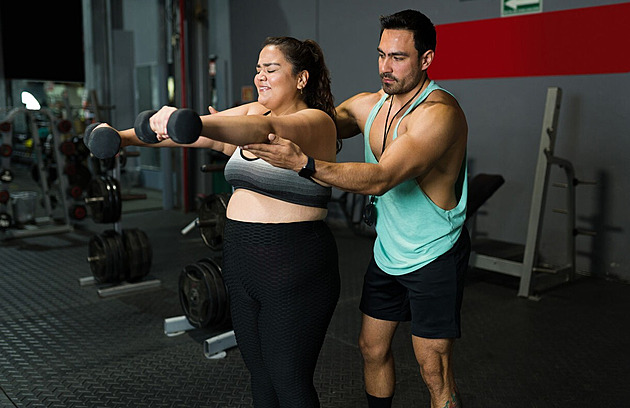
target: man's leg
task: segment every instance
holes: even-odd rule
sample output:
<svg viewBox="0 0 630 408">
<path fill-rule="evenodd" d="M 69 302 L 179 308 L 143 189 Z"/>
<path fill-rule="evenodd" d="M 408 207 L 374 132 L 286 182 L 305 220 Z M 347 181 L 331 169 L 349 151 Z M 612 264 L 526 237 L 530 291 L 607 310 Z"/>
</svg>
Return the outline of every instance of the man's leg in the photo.
<svg viewBox="0 0 630 408">
<path fill-rule="evenodd" d="M 359 339 L 359 346 L 362 354 L 364 363 L 364 374 L 366 393 L 370 396 L 381 398 L 390 398 L 394 395 L 395 381 L 395 370 L 393 356 L 391 350 L 391 345 L 392 339 L 397 327 L 398 322 L 376 319 L 363 314 L 362 327 Z"/>
<path fill-rule="evenodd" d="M 454 339 L 429 339 L 416 336 L 412 336 L 412 340 L 415 354 L 420 367 L 422 377 L 429 390 L 431 397 L 431 408 L 460 408 L 462 407 L 454 377 L 451 361 Z"/>
</svg>

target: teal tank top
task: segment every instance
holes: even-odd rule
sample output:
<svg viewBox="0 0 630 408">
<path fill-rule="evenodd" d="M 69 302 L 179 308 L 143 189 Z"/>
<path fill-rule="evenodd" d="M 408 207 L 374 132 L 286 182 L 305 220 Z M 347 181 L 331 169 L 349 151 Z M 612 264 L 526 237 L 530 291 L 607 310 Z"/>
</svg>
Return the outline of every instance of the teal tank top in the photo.
<svg viewBox="0 0 630 408">
<path fill-rule="evenodd" d="M 374 245 L 374 256 L 376 264 L 385 272 L 392 275 L 401 275 L 412 272 L 428 264 L 452 248 L 460 236 L 465 219 L 468 187 L 466 159 L 464 159 L 457 186 L 461 186 L 460 198 L 456 207 L 450 210 L 445 210 L 435 205 L 422 190 L 415 179 L 406 180 L 381 196 L 376 197 L 377 220 L 375 225 L 377 236 Z M 372 109 L 366 123 L 364 132 L 365 150 L 365 161 L 369 163 L 378 163 L 370 147 L 369 136 L 371 126 L 377 114 L 383 105 L 388 95 L 384 95 Z M 435 90 L 441 90 L 450 93 L 431 81 L 427 87 L 405 112 L 394 128 L 393 139 L 397 137 L 398 128 L 403 118 L 427 98 L 429 94 Z"/>
</svg>

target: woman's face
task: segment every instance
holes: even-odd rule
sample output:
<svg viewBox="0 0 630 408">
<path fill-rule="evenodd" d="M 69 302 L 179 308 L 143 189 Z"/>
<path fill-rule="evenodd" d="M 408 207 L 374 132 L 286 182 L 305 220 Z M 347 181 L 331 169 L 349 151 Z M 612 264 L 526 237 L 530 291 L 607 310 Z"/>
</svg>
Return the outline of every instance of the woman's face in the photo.
<svg viewBox="0 0 630 408">
<path fill-rule="evenodd" d="M 269 109 L 273 109 L 298 97 L 299 91 L 297 86 L 298 82 L 298 77 L 293 74 L 293 66 L 285 59 L 284 55 L 278 47 L 274 45 L 267 45 L 261 50 L 256 68 L 256 74 L 254 78 L 254 83 L 258 92 L 258 102 L 264 105 Z"/>
</svg>

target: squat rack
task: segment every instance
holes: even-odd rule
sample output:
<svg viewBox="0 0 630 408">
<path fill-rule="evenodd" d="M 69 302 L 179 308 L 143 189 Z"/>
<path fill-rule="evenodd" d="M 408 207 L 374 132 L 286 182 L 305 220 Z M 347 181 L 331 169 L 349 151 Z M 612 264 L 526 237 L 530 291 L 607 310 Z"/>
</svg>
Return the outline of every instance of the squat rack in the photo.
<svg viewBox="0 0 630 408">
<path fill-rule="evenodd" d="M 554 156 L 554 152 L 562 93 L 561 87 L 550 87 L 547 91 L 546 103 L 536 169 L 525 246 L 491 239 L 473 239 L 471 255 L 469 265 L 476 268 L 497 272 L 520 278 L 518 296 L 536 299 L 534 295 L 534 273 L 566 274 L 565 281 L 574 281 L 576 273 L 576 255 L 575 236 L 580 235 L 595 235 L 594 232 L 576 228 L 576 207 L 575 186 L 582 184 L 596 184 L 592 182 L 585 182 L 576 179 L 573 165 L 570 161 Z M 552 165 L 556 165 L 565 171 L 566 184 L 554 183 L 553 186 L 567 188 L 566 210 L 553 210 L 568 215 L 568 220 L 565 235 L 567 242 L 567 264 L 559 266 L 538 266 L 539 251 L 538 247 L 542 233 L 543 217 L 549 183 L 549 176 Z"/>
</svg>

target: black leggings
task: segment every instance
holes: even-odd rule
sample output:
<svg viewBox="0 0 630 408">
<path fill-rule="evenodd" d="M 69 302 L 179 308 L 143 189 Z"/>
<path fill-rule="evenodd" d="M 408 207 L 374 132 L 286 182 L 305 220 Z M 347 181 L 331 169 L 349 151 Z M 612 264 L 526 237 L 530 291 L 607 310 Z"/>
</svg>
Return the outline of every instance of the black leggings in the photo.
<svg viewBox="0 0 630 408">
<path fill-rule="evenodd" d="M 323 221 L 276 224 L 246 223 L 227 219 L 224 232 L 223 272 L 230 298 L 232 321 L 239 349 L 251 376 L 251 387 L 255 408 L 280 407 L 319 407 L 319 400 L 313 384 L 314 371 L 327 329 L 339 297 L 340 283 L 337 248 L 333 235 Z"/>
</svg>

